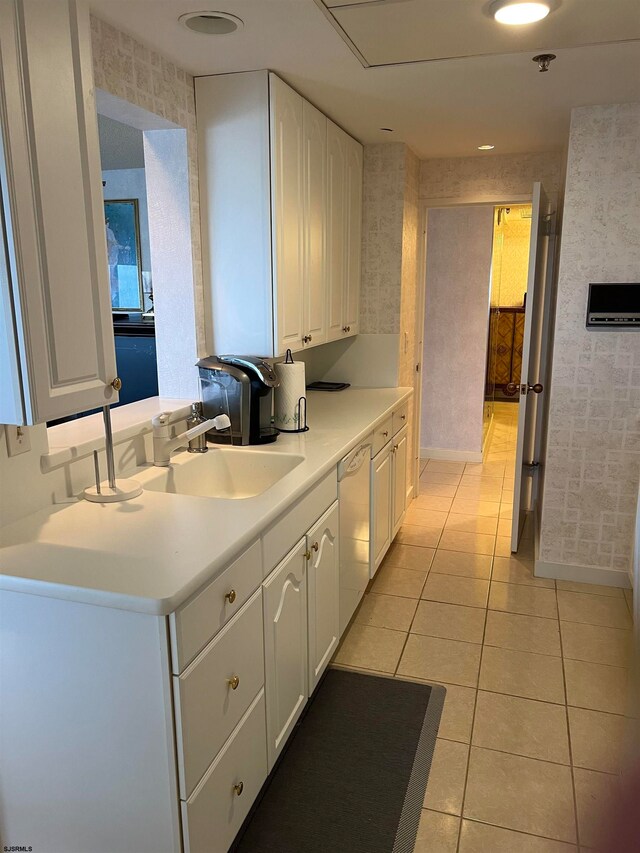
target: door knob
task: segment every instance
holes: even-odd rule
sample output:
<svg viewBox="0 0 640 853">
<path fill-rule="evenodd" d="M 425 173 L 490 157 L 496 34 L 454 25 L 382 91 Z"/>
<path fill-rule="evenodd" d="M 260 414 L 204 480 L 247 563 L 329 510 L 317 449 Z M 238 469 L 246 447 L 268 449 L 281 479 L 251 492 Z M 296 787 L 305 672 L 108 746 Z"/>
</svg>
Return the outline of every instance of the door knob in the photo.
<svg viewBox="0 0 640 853">
<path fill-rule="evenodd" d="M 539 394 L 543 391 L 543 384 L 537 383 L 533 385 L 527 383 L 526 389 L 526 393 L 533 391 L 534 393 Z"/>
<path fill-rule="evenodd" d="M 509 382 L 505 387 L 504 391 L 505 395 L 509 396 L 513 396 L 517 393 L 519 389 L 519 385 L 513 382 Z"/>
<path fill-rule="evenodd" d="M 119 377 L 115 377 L 110 384 L 116 391 L 120 391 L 122 387 L 122 381 Z"/>
</svg>

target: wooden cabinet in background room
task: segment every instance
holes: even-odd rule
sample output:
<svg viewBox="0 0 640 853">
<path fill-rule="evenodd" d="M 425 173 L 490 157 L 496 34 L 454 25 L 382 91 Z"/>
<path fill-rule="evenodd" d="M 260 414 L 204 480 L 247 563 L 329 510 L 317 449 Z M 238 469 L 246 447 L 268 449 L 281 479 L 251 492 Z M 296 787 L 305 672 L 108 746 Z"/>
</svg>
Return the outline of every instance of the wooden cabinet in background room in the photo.
<svg viewBox="0 0 640 853">
<path fill-rule="evenodd" d="M 505 393 L 506 386 L 510 383 L 519 384 L 521 372 L 523 339 L 525 315 L 523 307 L 499 307 L 496 328 L 495 355 L 493 367 L 493 375 L 489 377 L 497 392 Z"/>
</svg>

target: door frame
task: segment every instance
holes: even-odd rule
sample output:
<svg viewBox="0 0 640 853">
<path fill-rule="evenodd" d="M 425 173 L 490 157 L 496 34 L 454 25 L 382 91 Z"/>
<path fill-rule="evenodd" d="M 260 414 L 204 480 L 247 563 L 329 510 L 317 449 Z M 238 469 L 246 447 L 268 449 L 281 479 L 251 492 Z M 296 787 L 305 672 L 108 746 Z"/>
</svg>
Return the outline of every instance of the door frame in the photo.
<svg viewBox="0 0 640 853">
<path fill-rule="evenodd" d="M 431 208 L 439 208 L 481 206 L 504 206 L 532 203 L 532 193 L 506 196 L 447 198 L 419 198 L 417 265 L 416 323 L 414 338 L 415 342 L 414 363 L 421 366 L 416 372 L 414 379 L 414 429 L 413 442 L 414 464 L 414 498 L 420 493 L 420 441 L 422 421 L 422 371 L 424 340 L 424 321 L 426 298 L 427 235 L 428 213 Z"/>
</svg>

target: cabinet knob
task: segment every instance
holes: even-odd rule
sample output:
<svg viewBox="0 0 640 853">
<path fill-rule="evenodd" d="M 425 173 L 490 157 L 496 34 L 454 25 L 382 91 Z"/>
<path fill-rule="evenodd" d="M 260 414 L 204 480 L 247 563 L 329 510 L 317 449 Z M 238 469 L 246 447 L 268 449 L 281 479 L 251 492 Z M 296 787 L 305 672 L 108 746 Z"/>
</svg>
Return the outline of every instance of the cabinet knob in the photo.
<svg viewBox="0 0 640 853">
<path fill-rule="evenodd" d="M 225 599 L 231 604 L 235 602 L 236 598 L 236 590 L 232 589 L 225 595 Z"/>
<path fill-rule="evenodd" d="M 235 690 L 238 688 L 240 681 L 239 676 L 235 675 L 232 678 L 228 679 L 228 685 L 232 688 L 230 689 Z"/>
<path fill-rule="evenodd" d="M 344 333 L 347 333 L 351 331 L 351 328 L 348 324 L 347 326 L 343 326 L 343 329 L 342 329 Z"/>
<path fill-rule="evenodd" d="M 389 434 L 388 430 L 384 430 L 382 434 L 385 438 L 388 437 Z"/>
<path fill-rule="evenodd" d="M 312 551 L 308 550 L 303 555 L 306 560 L 309 561 L 311 560 L 311 552 Z"/>
<path fill-rule="evenodd" d="M 314 542 L 312 546 L 312 549 L 316 552 L 318 552 L 319 548 L 319 544 L 318 542 Z"/>
<path fill-rule="evenodd" d="M 397 444 L 395 444 L 393 448 L 394 452 L 395 452 L 399 449 L 399 445 Z"/>
<path fill-rule="evenodd" d="M 233 790 L 234 792 L 237 796 L 241 796 L 242 795 L 244 786 L 242 781 L 233 786 Z"/>
<path fill-rule="evenodd" d="M 122 381 L 119 377 L 115 377 L 110 384 L 116 391 L 120 391 L 122 387 Z"/>
<path fill-rule="evenodd" d="M 406 420 L 406 414 L 402 414 L 401 416 L 401 420 Z"/>
<path fill-rule="evenodd" d="M 312 336 L 310 335 L 304 335 L 302 339 L 303 343 L 307 344 L 305 343 L 311 342 L 312 338 Z"/>
</svg>

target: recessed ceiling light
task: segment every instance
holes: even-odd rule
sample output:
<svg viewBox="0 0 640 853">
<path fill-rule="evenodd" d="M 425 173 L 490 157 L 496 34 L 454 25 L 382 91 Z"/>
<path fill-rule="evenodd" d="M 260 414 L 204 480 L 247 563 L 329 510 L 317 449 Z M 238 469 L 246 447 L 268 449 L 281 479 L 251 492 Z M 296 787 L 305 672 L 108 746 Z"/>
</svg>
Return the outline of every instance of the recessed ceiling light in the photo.
<svg viewBox="0 0 640 853">
<path fill-rule="evenodd" d="M 245 23 L 239 18 L 226 12 L 210 11 L 200 11 L 198 12 L 192 12 L 181 15 L 178 20 L 186 27 L 191 30 L 202 34 L 211 35 L 223 35 L 230 34 L 242 28 Z"/>
<path fill-rule="evenodd" d="M 486 151 L 487 150 L 491 150 L 495 148 L 495 146 L 491 144 L 486 144 L 478 146 L 478 150 Z"/>
<path fill-rule="evenodd" d="M 521 2 L 521 0 L 498 0 L 490 6 L 491 13 L 495 19 L 499 23 L 516 26 L 530 24 L 541 20 L 547 16 L 551 10 L 551 4 L 546 0 L 533 0 L 533 2 Z"/>
</svg>

